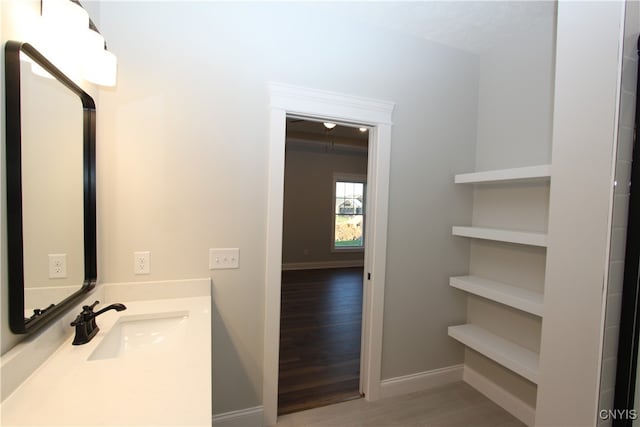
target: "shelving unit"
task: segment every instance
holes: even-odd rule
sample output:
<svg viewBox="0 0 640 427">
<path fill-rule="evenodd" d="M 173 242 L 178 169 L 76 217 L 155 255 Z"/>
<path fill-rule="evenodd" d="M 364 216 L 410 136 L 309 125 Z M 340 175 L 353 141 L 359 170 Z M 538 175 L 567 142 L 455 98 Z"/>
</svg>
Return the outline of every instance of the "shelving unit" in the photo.
<svg viewBox="0 0 640 427">
<path fill-rule="evenodd" d="M 513 308 L 508 314 L 515 321 L 512 326 L 494 331 L 491 321 L 484 323 L 488 319 L 501 319 L 506 314 L 495 304 L 469 305 L 469 315 L 473 322 L 447 328 L 449 336 L 521 377 L 522 382 L 528 381 L 537 384 L 538 376 L 539 354 L 513 341 L 517 340 L 535 349 L 537 338 L 533 329 L 519 329 L 525 324 L 531 325 L 531 315 L 542 318 L 544 297 L 542 290 L 537 292 L 513 283 L 506 283 L 488 278 L 513 277 L 512 266 L 503 270 L 501 258 L 495 258 L 496 252 L 478 244 L 472 263 L 477 271 L 483 271 L 481 275 L 456 276 L 449 279 L 450 286 L 487 300 Z M 538 185 L 549 185 L 551 178 L 551 164 L 526 167 L 459 174 L 453 180 L 458 184 L 476 184 L 474 199 L 484 211 L 484 219 L 499 213 L 501 218 L 508 218 L 510 223 L 521 223 L 510 218 L 509 203 L 514 194 L 514 186 L 528 184 L 521 189 L 539 197 Z M 547 233 L 472 226 L 452 226 L 452 234 L 456 236 L 542 248 L 547 248 Z M 481 384 L 479 390 L 501 390 L 501 397 L 496 400 L 496 395 L 489 393 L 489 397 L 526 423 L 532 425 L 535 417 L 535 408 L 496 384 L 490 373 L 477 375 L 474 383 Z M 522 250 L 513 246 L 503 245 L 498 253 L 520 254 L 518 259 L 530 268 L 541 264 L 528 264 L 537 258 L 528 258 L 537 251 Z M 503 187 L 482 188 L 483 184 L 511 183 Z M 530 206 L 534 209 L 544 209 L 535 198 Z M 491 195 L 490 202 L 499 204 L 489 204 L 482 197 L 488 190 Z M 524 229 L 531 225 L 530 219 L 524 219 L 522 225 Z M 517 189 L 519 197 L 523 194 Z"/>
<path fill-rule="evenodd" d="M 450 286 L 460 289 L 469 293 L 483 297 L 537 316 L 542 317 L 543 307 L 543 294 L 507 284 L 475 276 L 459 276 L 450 278 Z"/>
<path fill-rule="evenodd" d="M 478 227 L 453 226 L 452 230 L 452 234 L 457 236 L 496 241 L 519 244 L 543 247 L 547 247 L 547 237 L 545 233 L 528 232 Z"/>
<path fill-rule="evenodd" d="M 482 354 L 534 383 L 537 383 L 538 374 L 539 358 L 538 354 L 519 345 L 498 336 L 480 327 L 470 324 L 465 325 L 453 326 L 448 327 L 448 335 L 459 341 L 468 347 Z"/>
<path fill-rule="evenodd" d="M 495 170 L 479 172 L 460 174 L 455 175 L 454 182 L 457 184 L 469 183 L 469 184 L 492 183 L 522 181 L 550 180 L 551 175 L 551 165 L 539 165 L 535 166 L 507 169 Z"/>
</svg>

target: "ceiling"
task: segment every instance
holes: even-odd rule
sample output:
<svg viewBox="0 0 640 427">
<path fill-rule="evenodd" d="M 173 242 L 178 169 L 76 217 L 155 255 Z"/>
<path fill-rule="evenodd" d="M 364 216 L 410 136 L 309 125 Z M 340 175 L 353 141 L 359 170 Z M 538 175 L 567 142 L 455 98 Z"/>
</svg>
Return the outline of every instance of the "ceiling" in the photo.
<svg viewBox="0 0 640 427">
<path fill-rule="evenodd" d="M 302 119 L 288 116 L 286 132 L 288 144 L 295 143 L 298 145 L 302 143 L 327 144 L 366 150 L 368 144 L 369 132 L 361 132 L 358 127 L 339 125 L 329 131 L 322 122 Z"/>
<path fill-rule="evenodd" d="M 355 3 L 354 9 L 360 21 L 382 27 L 478 54 L 490 49 L 515 34 L 554 18 L 556 11 L 556 1 L 536 1 L 532 0 L 508 1 L 407 1 L 385 2 L 365 2 Z"/>
</svg>

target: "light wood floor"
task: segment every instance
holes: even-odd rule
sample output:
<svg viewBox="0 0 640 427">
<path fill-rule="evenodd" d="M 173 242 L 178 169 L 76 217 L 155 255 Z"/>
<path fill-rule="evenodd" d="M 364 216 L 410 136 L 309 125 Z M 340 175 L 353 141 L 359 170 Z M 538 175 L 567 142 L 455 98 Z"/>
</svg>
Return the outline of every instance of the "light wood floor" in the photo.
<svg viewBox="0 0 640 427">
<path fill-rule="evenodd" d="M 429 390 L 371 402 L 360 399 L 286 415 L 278 417 L 277 426 L 285 427 L 344 426 L 354 427 L 361 426 L 442 426 L 461 427 L 465 426 L 484 427 L 521 427 L 525 425 L 465 383 L 458 382 Z"/>
</svg>

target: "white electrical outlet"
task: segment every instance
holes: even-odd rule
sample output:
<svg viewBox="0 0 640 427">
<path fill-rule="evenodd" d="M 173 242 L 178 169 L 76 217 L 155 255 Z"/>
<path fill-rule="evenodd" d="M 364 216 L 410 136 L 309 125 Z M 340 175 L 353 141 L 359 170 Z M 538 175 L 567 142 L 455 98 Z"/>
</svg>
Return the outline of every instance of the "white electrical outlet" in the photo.
<svg viewBox="0 0 640 427">
<path fill-rule="evenodd" d="M 209 249 L 209 269 L 235 269 L 239 268 L 239 248 L 219 248 L 217 249 Z"/>
<path fill-rule="evenodd" d="M 150 251 L 143 251 L 141 252 L 134 252 L 134 274 L 138 275 L 139 274 L 150 274 Z"/>
<path fill-rule="evenodd" d="M 49 278 L 67 278 L 67 265 L 66 254 L 48 254 Z"/>
</svg>

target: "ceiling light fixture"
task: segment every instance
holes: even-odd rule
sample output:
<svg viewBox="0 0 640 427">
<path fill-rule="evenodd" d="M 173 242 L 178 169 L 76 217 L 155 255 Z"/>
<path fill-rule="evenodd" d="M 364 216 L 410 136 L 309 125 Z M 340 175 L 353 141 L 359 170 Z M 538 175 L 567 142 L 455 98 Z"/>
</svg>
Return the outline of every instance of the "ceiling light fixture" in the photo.
<svg viewBox="0 0 640 427">
<path fill-rule="evenodd" d="M 330 130 L 336 127 L 336 124 L 331 122 L 324 122 L 323 124 L 326 128 Z"/>
<path fill-rule="evenodd" d="M 83 79 L 95 84 L 103 86 L 116 86 L 117 60 L 114 54 L 108 51 L 104 39 L 90 19 L 88 14 L 78 0 L 42 0 L 41 11 L 45 30 L 38 44 L 44 53 L 51 58 L 53 63 L 74 80 Z"/>
<path fill-rule="evenodd" d="M 365 127 L 359 127 L 359 131 L 364 133 L 365 132 L 369 129 Z"/>
</svg>

